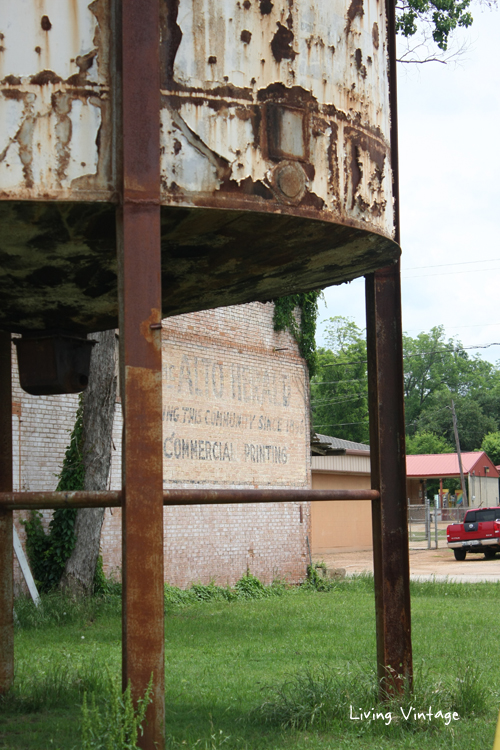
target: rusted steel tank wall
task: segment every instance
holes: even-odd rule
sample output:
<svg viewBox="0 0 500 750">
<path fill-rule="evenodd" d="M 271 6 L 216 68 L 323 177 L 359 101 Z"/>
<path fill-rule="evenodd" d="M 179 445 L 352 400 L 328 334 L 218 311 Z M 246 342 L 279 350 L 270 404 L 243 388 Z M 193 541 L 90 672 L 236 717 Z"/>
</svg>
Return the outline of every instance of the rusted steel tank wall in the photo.
<svg viewBox="0 0 500 750">
<path fill-rule="evenodd" d="M 383 0 L 313 0 L 166 0 L 163 28 L 162 135 L 163 202 L 215 206 L 230 204 L 352 223 L 392 237 L 393 222 L 389 141 L 389 119 L 385 9 Z"/>
<path fill-rule="evenodd" d="M 393 237 L 394 216 L 389 138 L 390 114 L 385 0 L 162 0 L 160 7 L 160 82 L 155 120 L 160 128 L 162 308 L 164 316 L 276 297 L 350 280 L 392 263 L 401 252 Z M 120 0 L 4 0 L 0 17 L 0 284 L 0 328 L 22 333 L 62 328 L 79 334 L 118 326 L 116 209 L 123 197 L 119 180 L 122 148 Z M 124 53 L 137 68 L 134 46 L 124 41 Z M 138 159 L 148 159 L 148 144 L 144 143 Z M 149 70 L 139 71 L 145 87 Z M 125 91 L 131 76 L 123 75 Z M 153 6 L 142 4 L 144 14 Z"/>
<path fill-rule="evenodd" d="M 166 0 L 162 7 L 162 203 L 275 211 L 362 226 L 390 237 L 392 233 L 391 171 L 388 143 L 389 119 L 384 5 L 381 0 L 352 0 L 349 6 L 338 0 L 259 0 Z M 113 17 L 111 0 L 71 0 L 18 0 L 7 3 L 2 12 L 0 66 L 0 197 L 13 199 L 111 201 L 114 192 L 112 90 L 115 79 L 112 69 Z"/>
<path fill-rule="evenodd" d="M 7 1 L 2 4 L 0 23 L 0 199 L 65 200 L 107 201 L 111 199 L 114 189 L 111 142 L 113 131 L 111 104 L 112 74 L 110 68 L 112 38 L 110 5 L 109 0 L 67 0 L 17 0 Z"/>
</svg>

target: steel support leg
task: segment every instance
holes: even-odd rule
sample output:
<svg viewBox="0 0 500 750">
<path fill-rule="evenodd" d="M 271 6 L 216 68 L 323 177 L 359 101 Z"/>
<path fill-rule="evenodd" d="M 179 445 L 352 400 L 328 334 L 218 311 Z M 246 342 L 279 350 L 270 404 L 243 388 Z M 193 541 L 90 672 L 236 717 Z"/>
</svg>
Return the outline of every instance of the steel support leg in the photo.
<svg viewBox="0 0 500 750">
<path fill-rule="evenodd" d="M 148 710 L 144 736 L 138 741 L 144 750 L 161 750 L 164 746 L 164 627 L 163 604 L 163 530 L 161 390 L 161 278 L 159 179 L 160 91 L 159 68 L 159 0 L 122 0 L 122 34 L 123 178 L 122 207 L 118 215 L 118 246 L 120 325 L 120 352 L 122 399 L 124 411 L 123 464 L 123 676 L 124 686 L 130 679 L 134 698 L 141 697 L 153 675 L 153 701 Z"/>
<path fill-rule="evenodd" d="M 13 609 L 13 514 L 12 510 L 0 509 L 0 694 L 7 693 L 12 683 L 14 675 L 14 632 Z M 11 338 L 9 333 L 0 330 L 0 491 L 12 491 L 12 395 L 11 372 Z"/>
<path fill-rule="evenodd" d="M 372 508 L 377 645 L 377 661 L 382 694 L 402 689 L 405 681 L 411 686 L 412 676 L 412 655 L 411 636 L 405 450 L 402 347 L 400 291 L 400 273 L 398 264 L 366 277 L 368 376 L 372 488 L 380 491 L 380 501 L 373 501 Z"/>
</svg>

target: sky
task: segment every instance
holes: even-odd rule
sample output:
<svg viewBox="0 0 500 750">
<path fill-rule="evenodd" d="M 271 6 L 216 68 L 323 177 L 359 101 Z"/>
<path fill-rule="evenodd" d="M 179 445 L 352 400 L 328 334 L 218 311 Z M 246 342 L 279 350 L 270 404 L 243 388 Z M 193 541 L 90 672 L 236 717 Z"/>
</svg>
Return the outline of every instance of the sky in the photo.
<svg viewBox="0 0 500 750">
<path fill-rule="evenodd" d="M 500 361 L 500 148 L 497 141 L 500 124 L 500 68 L 497 57 L 500 34 L 500 10 L 483 10 L 477 6 L 473 8 L 474 23 L 471 28 L 458 34 L 457 45 L 466 44 L 466 50 L 455 62 L 418 65 L 398 65 L 399 137 L 401 217 L 403 331 L 413 337 L 438 325 L 443 325 L 447 337 L 455 337 L 465 346 L 484 346 L 498 341 L 496 346 L 469 350 L 472 356 L 477 354 L 492 362 Z M 326 305 L 320 301 L 317 342 L 320 346 L 325 344 L 323 334 L 325 321 L 334 314 L 352 317 L 361 329 L 365 328 L 364 280 L 358 280 L 325 290 Z"/>
</svg>

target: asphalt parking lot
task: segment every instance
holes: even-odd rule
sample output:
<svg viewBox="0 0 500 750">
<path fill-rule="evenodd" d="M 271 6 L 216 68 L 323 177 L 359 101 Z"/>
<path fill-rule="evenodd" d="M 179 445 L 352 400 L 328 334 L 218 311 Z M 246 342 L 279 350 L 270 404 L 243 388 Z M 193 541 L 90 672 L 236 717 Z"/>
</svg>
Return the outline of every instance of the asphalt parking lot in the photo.
<svg viewBox="0 0 500 750">
<path fill-rule="evenodd" d="M 465 561 L 461 562 L 456 561 L 452 551 L 445 547 L 446 542 L 442 541 L 443 546 L 436 549 L 411 548 L 409 553 L 410 561 L 410 578 L 421 580 L 429 580 L 434 578 L 440 580 L 477 582 L 482 581 L 500 581 L 500 553 L 492 560 L 486 560 L 483 554 L 468 554 Z M 369 572 L 373 573 L 373 559 L 371 551 L 339 551 L 334 553 L 314 557 L 315 562 L 323 560 L 329 568 L 344 568 L 348 576 L 356 573 Z"/>
</svg>

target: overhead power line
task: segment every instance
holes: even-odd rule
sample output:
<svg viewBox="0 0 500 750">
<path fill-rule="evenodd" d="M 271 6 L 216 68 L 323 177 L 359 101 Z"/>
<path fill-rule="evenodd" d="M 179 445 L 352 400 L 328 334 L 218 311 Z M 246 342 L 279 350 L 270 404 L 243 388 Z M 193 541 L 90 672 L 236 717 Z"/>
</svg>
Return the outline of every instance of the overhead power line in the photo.
<svg viewBox="0 0 500 750">
<path fill-rule="evenodd" d="M 439 354 L 449 352 L 453 352 L 457 353 L 466 350 L 486 349 L 495 346 L 500 346 L 500 342 L 494 342 L 484 345 L 477 345 L 465 346 L 446 348 L 403 355 L 404 359 L 415 357 L 424 356 L 432 354 Z M 342 362 L 323 364 L 320 363 L 320 367 L 324 368 L 329 367 L 358 365 L 367 363 L 367 360 L 357 360 L 359 361 L 346 362 Z"/>
<path fill-rule="evenodd" d="M 344 403 L 351 401 L 359 400 L 367 396 L 366 390 L 365 392 L 361 392 L 357 395 L 342 399 L 334 400 L 326 399 L 322 399 L 318 400 L 313 398 L 311 401 L 315 407 L 318 404 L 331 404 L 329 405 Z"/>
<path fill-rule="evenodd" d="M 485 268 L 481 269 L 470 269 L 462 271 L 451 271 L 429 274 L 420 275 L 414 276 L 407 276 L 403 275 L 401 276 L 402 280 L 409 279 L 427 278 L 444 275 L 449 276 L 449 275 L 468 274 L 479 272 L 484 273 L 487 271 L 489 272 L 496 271 L 500 271 L 500 268 Z"/>
<path fill-rule="evenodd" d="M 473 261 L 453 263 L 441 264 L 431 265 L 416 267 L 411 267 L 402 269 L 403 271 L 412 270 L 419 270 L 427 268 L 431 268 L 446 267 L 462 265 L 469 264 L 483 263 L 496 262 L 500 261 L 500 258 L 493 258 L 491 259 L 477 260 Z"/>
</svg>

